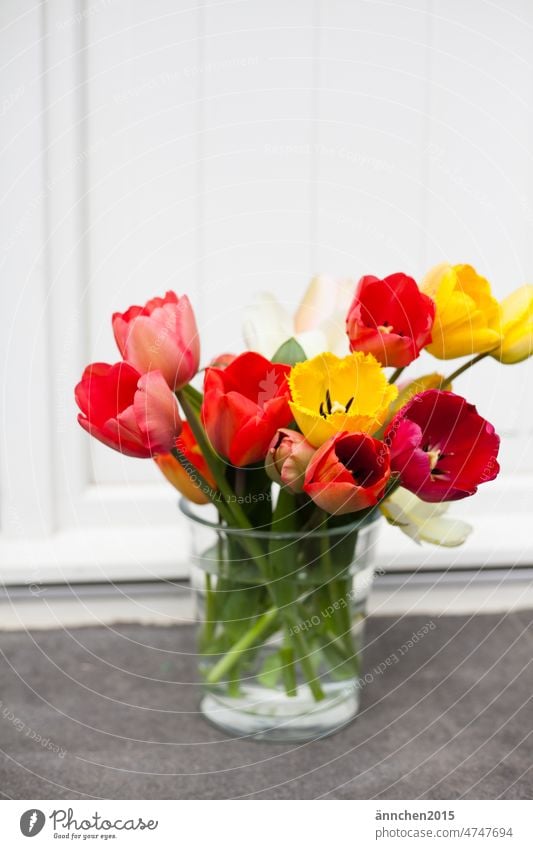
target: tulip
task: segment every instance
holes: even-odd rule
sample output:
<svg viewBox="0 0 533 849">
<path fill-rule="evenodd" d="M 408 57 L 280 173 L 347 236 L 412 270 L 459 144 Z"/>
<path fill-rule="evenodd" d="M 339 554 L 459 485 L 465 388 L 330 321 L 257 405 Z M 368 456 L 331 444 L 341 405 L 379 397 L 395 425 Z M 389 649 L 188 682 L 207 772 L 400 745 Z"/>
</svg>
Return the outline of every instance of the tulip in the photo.
<svg viewBox="0 0 533 849">
<path fill-rule="evenodd" d="M 209 362 L 209 367 L 224 368 L 230 364 L 236 357 L 236 355 L 231 353 L 223 353 L 216 356 Z"/>
<path fill-rule="evenodd" d="M 383 366 L 404 367 L 418 357 L 421 349 L 431 341 L 431 332 L 435 315 L 435 305 L 431 298 L 421 292 L 413 278 L 398 272 L 381 280 L 373 276 L 364 276 L 360 280 L 346 320 L 346 328 L 352 351 L 362 351 L 373 354 Z"/>
<path fill-rule="evenodd" d="M 336 278 L 325 275 L 316 275 L 311 281 L 294 316 L 270 293 L 261 293 L 257 295 L 255 301 L 246 308 L 243 325 L 243 335 L 249 349 L 256 351 L 269 358 L 291 337 L 295 337 L 308 357 L 314 356 L 326 349 L 341 353 L 346 352 L 346 339 L 344 333 L 344 319 L 353 291 L 354 281 L 344 278 Z"/>
<path fill-rule="evenodd" d="M 271 362 L 255 352 L 247 352 L 237 357 L 223 369 L 208 367 L 205 375 L 202 420 L 209 438 L 215 450 L 234 465 L 240 467 L 264 460 L 271 442 L 277 430 L 288 425 L 292 418 L 288 403 L 287 376 L 291 366 Z"/>
<path fill-rule="evenodd" d="M 325 338 L 326 344 L 321 346 L 316 353 L 321 353 L 324 349 L 341 354 L 346 352 L 345 327 L 345 316 L 352 297 L 354 286 L 354 280 L 347 278 L 339 278 L 324 274 L 318 274 L 313 277 L 301 301 L 294 318 L 294 322 L 296 334 L 311 334 L 320 332 Z M 303 344 L 304 350 L 310 356 L 308 351 Z"/>
<path fill-rule="evenodd" d="M 437 503 L 429 504 L 400 486 L 380 504 L 380 508 L 385 517 L 390 524 L 399 527 L 401 531 L 418 543 L 422 541 L 445 547 L 455 547 L 463 544 L 472 531 L 472 526 L 462 520 L 447 518 L 443 515 L 448 509 L 447 503 Z"/>
<path fill-rule="evenodd" d="M 391 406 L 389 412 L 390 419 L 415 396 L 429 389 L 435 389 L 440 388 L 446 377 L 438 373 L 431 373 L 431 374 L 420 376 L 408 381 L 398 384 L 399 394 Z M 451 383 L 445 387 L 449 390 L 453 389 Z"/>
<path fill-rule="evenodd" d="M 282 428 L 275 435 L 269 447 L 265 463 L 265 469 L 271 480 L 290 489 L 294 494 L 303 491 L 303 483 L 306 469 L 315 451 L 302 434 L 296 431 Z"/>
<path fill-rule="evenodd" d="M 383 496 L 390 474 L 390 464 L 389 451 L 386 444 L 365 434 L 344 432 L 336 434 L 324 443 L 315 454 L 308 466 L 303 489 L 319 507 L 330 513 L 338 515 L 362 510 L 376 505 Z"/>
<path fill-rule="evenodd" d="M 78 417 L 79 424 L 91 435 L 106 445 L 127 455 L 139 458 L 148 458 L 156 454 L 169 452 L 181 430 L 182 425 L 176 399 L 160 371 L 154 371 L 141 375 L 130 363 L 123 362 L 112 365 L 99 362 L 88 366 L 75 390 L 75 397 L 81 412 Z"/>
<path fill-rule="evenodd" d="M 213 492 L 217 489 L 215 481 L 198 445 L 188 422 L 184 421 L 181 432 L 174 445 L 187 462 L 187 469 L 170 453 L 157 455 L 154 459 L 158 467 L 169 482 L 190 501 L 197 504 L 207 504 L 210 500 L 208 494 L 204 491 L 200 477 L 212 488 Z"/>
<path fill-rule="evenodd" d="M 533 354 L 533 285 L 525 285 L 516 290 L 501 302 L 501 327 L 503 337 L 499 348 L 491 355 L 503 363 L 510 364 L 520 362 Z"/>
<path fill-rule="evenodd" d="M 432 343 L 427 346 L 427 350 L 439 359 L 452 359 L 458 357 L 489 352 L 497 347 L 500 342 L 500 310 L 499 305 L 492 295 L 490 285 L 486 279 L 477 274 L 474 268 L 468 265 L 455 265 L 441 264 L 432 269 L 426 276 L 420 288 L 436 302 L 436 315 L 432 333 Z"/>
<path fill-rule="evenodd" d="M 115 313 L 112 318 L 112 322 L 115 339 L 122 357 L 142 373 L 154 370 L 160 370 L 172 390 L 178 390 L 188 383 L 198 371 L 200 354 L 199 338 L 194 313 L 187 296 L 178 297 L 174 292 L 168 291 L 164 298 L 154 298 L 146 303 L 144 307 L 132 306 L 124 313 Z"/>
<path fill-rule="evenodd" d="M 399 473 L 402 486 L 419 496 L 423 501 L 436 502 L 457 500 L 474 494 L 479 484 L 495 479 L 499 471 L 497 457 L 500 441 L 492 426 L 478 414 L 475 407 L 454 393 L 431 389 L 417 395 L 401 409 L 391 422 L 385 433 L 385 439 L 390 447 L 392 470 Z"/>
<path fill-rule="evenodd" d="M 290 406 L 298 426 L 310 444 L 317 448 L 333 435 L 341 431 L 372 433 L 380 427 L 385 420 L 389 406 L 399 393 L 397 387 L 388 383 L 386 376 L 376 359 L 372 355 L 357 351 L 341 359 L 328 351 L 312 359 L 298 364 L 292 368 L 289 377 L 291 396 Z"/>
</svg>

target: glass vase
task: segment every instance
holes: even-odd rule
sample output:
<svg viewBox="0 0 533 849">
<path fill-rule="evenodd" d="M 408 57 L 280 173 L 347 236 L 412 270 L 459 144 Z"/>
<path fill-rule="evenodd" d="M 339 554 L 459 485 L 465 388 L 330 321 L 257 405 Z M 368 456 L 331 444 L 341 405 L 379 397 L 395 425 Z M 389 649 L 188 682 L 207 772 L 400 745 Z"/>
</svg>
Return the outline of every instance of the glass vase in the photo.
<svg viewBox="0 0 533 849">
<path fill-rule="evenodd" d="M 283 742 L 300 742 L 331 734 L 354 718 L 359 708 L 362 642 L 367 600 L 372 583 L 379 514 L 368 517 L 364 521 L 345 523 L 296 533 L 273 533 L 268 531 L 228 529 L 210 520 L 217 513 L 210 507 L 198 507 L 183 499 L 180 505 L 192 529 L 193 544 L 191 582 L 198 624 L 199 672 L 204 691 L 200 708 L 207 720 L 230 734 Z"/>
</svg>

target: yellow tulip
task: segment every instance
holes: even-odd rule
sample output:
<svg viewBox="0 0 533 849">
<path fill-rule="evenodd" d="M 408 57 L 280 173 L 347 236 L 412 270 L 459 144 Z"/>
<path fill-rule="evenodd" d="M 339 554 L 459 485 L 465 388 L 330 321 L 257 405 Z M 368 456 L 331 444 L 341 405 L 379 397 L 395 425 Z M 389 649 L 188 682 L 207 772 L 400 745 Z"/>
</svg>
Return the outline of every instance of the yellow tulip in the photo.
<svg viewBox="0 0 533 849">
<path fill-rule="evenodd" d="M 382 368 L 372 355 L 357 351 L 341 359 L 328 351 L 292 367 L 288 380 L 291 393 L 290 406 L 297 424 L 311 445 L 318 447 L 334 434 L 343 431 L 373 433 L 384 423 L 390 405 L 398 395 L 397 387 L 389 384 Z"/>
<path fill-rule="evenodd" d="M 512 293 L 501 302 L 501 319 L 502 341 L 500 347 L 491 355 L 503 363 L 510 364 L 520 362 L 533 354 L 533 285 L 524 285 Z"/>
<path fill-rule="evenodd" d="M 500 328 L 500 306 L 492 295 L 489 282 L 478 274 L 472 266 L 462 264 L 453 266 L 444 263 L 432 269 L 426 276 L 421 286 L 422 291 L 436 302 L 436 315 L 432 333 L 432 342 L 426 349 L 438 359 L 447 359 L 488 352 L 497 347 L 501 339 Z"/>
</svg>

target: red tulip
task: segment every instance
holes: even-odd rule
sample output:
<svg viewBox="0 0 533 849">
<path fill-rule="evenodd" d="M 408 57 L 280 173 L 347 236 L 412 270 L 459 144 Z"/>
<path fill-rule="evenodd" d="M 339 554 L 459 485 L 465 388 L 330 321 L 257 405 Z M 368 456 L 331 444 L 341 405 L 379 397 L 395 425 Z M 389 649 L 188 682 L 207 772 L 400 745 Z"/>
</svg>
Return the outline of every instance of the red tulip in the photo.
<svg viewBox="0 0 533 849">
<path fill-rule="evenodd" d="M 214 449 L 236 466 L 244 466 L 264 459 L 271 441 L 278 428 L 288 425 L 293 418 L 288 403 L 289 392 L 286 378 L 291 366 L 271 362 L 255 352 L 247 352 L 237 357 L 223 369 L 207 367 L 204 385 L 204 399 L 202 409 L 202 420 Z"/>
<path fill-rule="evenodd" d="M 154 371 L 141 375 L 130 363 L 123 362 L 112 365 L 98 362 L 88 366 L 75 390 L 76 400 L 81 412 L 78 417 L 79 424 L 91 435 L 108 446 L 124 454 L 139 458 L 149 458 L 155 454 L 169 452 L 181 430 L 181 422 L 176 399 L 160 372 Z"/>
<path fill-rule="evenodd" d="M 365 509 L 376 505 L 383 495 L 390 474 L 389 448 L 382 442 L 362 433 L 341 432 L 330 438 L 317 450 L 308 467 L 305 477 L 304 490 L 318 506 L 330 513 L 339 515 Z"/>
<path fill-rule="evenodd" d="M 198 371 L 200 354 L 199 338 L 194 313 L 187 296 L 178 297 L 174 292 L 168 291 L 164 298 L 154 298 L 146 303 L 144 307 L 132 306 L 124 313 L 115 313 L 112 318 L 113 329 L 116 341 L 122 357 L 130 363 L 141 373 L 158 370 L 162 373 L 171 389 L 178 390 L 190 381 Z"/>
<path fill-rule="evenodd" d="M 275 435 L 269 447 L 265 463 L 265 469 L 269 477 L 278 484 L 286 486 L 294 493 L 302 492 L 305 473 L 308 465 L 315 452 L 315 448 L 307 442 L 304 436 L 297 431 L 281 428 Z"/>
<path fill-rule="evenodd" d="M 431 332 L 435 316 L 435 305 L 431 298 L 421 292 L 414 279 L 402 273 L 395 273 L 381 280 L 373 276 L 363 276 L 360 281 L 346 320 L 346 327 L 352 352 L 358 350 L 373 354 L 383 366 L 404 367 L 419 356 L 420 350 L 431 341 Z"/>
<path fill-rule="evenodd" d="M 431 389 L 417 395 L 399 411 L 386 430 L 385 438 L 390 447 L 392 469 L 399 473 L 402 485 L 425 501 L 434 502 L 457 500 L 474 494 L 479 484 L 494 479 L 499 471 L 497 458 L 500 441 L 492 425 L 478 414 L 475 407 L 454 393 Z"/>
</svg>

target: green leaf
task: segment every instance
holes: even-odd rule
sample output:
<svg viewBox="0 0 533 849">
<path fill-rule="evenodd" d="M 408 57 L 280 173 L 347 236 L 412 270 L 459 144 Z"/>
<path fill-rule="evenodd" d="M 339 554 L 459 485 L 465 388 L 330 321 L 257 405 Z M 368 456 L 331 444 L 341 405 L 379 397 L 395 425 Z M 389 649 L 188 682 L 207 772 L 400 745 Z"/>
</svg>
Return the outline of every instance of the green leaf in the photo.
<svg viewBox="0 0 533 849">
<path fill-rule="evenodd" d="M 306 361 L 307 357 L 304 350 L 295 338 L 291 337 L 278 348 L 272 358 L 272 363 L 284 363 L 293 366 L 298 363 Z"/>
<path fill-rule="evenodd" d="M 181 392 L 183 395 L 189 402 L 192 407 L 198 414 L 201 408 L 203 400 L 203 396 L 202 393 L 190 384 L 188 384 L 182 388 Z"/>
</svg>

